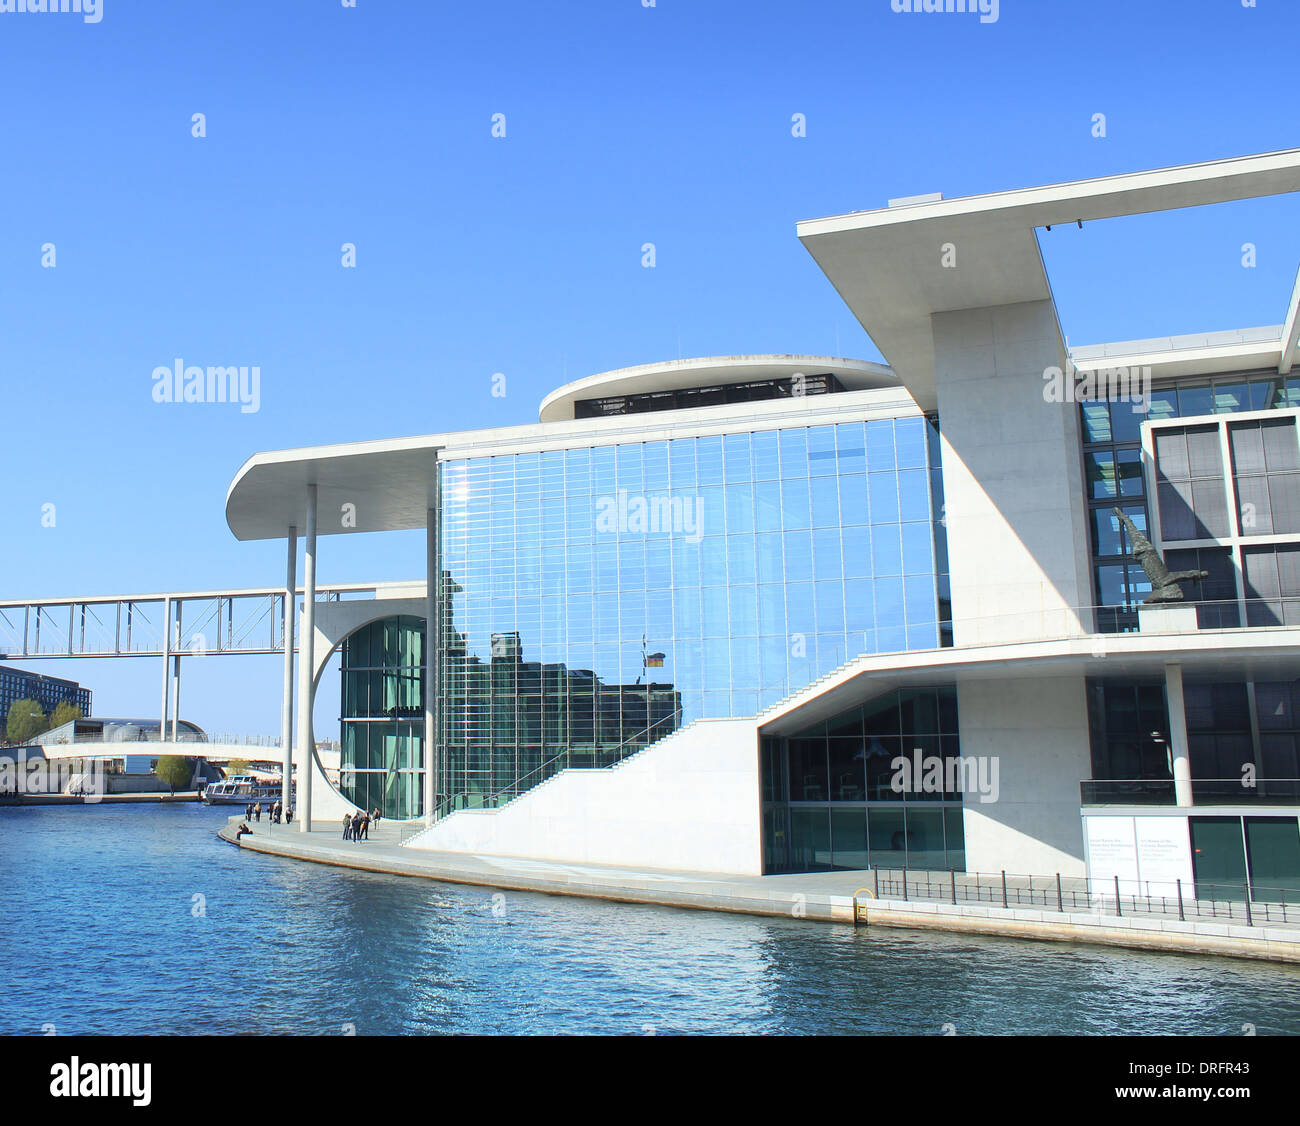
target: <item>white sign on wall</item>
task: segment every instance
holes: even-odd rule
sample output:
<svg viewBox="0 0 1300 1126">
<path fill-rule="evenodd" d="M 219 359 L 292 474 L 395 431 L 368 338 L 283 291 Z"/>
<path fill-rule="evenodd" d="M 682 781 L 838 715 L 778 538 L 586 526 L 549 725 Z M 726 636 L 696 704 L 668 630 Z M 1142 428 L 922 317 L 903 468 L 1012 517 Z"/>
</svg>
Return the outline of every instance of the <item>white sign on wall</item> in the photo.
<svg viewBox="0 0 1300 1126">
<path fill-rule="evenodd" d="M 1118 875 L 1123 893 L 1130 894 L 1138 879 L 1137 854 L 1133 817 L 1085 817 L 1088 866 L 1089 876 L 1094 880 L 1112 880 Z"/>
<path fill-rule="evenodd" d="M 1184 895 L 1192 896 L 1193 874 L 1188 823 L 1184 817 L 1134 817 L 1135 836 L 1137 844 L 1138 876 L 1141 887 L 1139 894 L 1169 897 L 1176 897 L 1178 890 L 1177 881 L 1181 881 Z"/>
<path fill-rule="evenodd" d="M 1173 898 L 1177 893 L 1177 881 L 1182 880 L 1184 895 L 1192 895 L 1192 863 L 1187 818 L 1180 816 L 1086 816 L 1085 821 L 1089 877 L 1096 881 L 1113 881 L 1118 876 L 1122 895 L 1156 896 Z"/>
</svg>

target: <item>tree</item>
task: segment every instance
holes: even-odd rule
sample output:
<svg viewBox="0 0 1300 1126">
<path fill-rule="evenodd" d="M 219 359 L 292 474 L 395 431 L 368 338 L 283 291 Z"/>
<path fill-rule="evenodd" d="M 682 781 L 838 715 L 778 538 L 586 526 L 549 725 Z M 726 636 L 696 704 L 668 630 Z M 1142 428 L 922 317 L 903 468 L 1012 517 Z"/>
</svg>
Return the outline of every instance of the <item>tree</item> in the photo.
<svg viewBox="0 0 1300 1126">
<path fill-rule="evenodd" d="M 80 707 L 67 701 L 60 701 L 54 710 L 49 721 L 49 728 L 53 729 L 73 721 L 82 719 L 83 715 Z"/>
<path fill-rule="evenodd" d="M 156 776 L 167 786 L 173 795 L 178 787 L 188 786 L 193 776 L 194 768 L 193 760 L 185 756 L 165 755 L 160 757 L 154 771 Z"/>
<path fill-rule="evenodd" d="M 249 760 L 245 758 L 231 758 L 227 764 L 227 775 L 235 775 L 247 773 L 249 766 Z"/>
<path fill-rule="evenodd" d="M 36 736 L 48 730 L 45 716 L 38 702 L 30 699 L 22 699 L 13 702 L 10 706 L 7 718 L 6 731 L 8 742 L 20 744 L 27 743 Z"/>
</svg>

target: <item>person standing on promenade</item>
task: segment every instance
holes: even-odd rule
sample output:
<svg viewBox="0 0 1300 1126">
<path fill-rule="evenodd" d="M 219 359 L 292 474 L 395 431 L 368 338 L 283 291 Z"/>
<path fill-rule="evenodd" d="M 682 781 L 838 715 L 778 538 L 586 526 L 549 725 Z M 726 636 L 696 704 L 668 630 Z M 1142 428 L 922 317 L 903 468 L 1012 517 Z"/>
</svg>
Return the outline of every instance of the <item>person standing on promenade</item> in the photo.
<svg viewBox="0 0 1300 1126">
<path fill-rule="evenodd" d="M 285 824 L 287 825 L 292 823 L 293 815 L 293 808 L 291 804 L 285 811 Z"/>
<path fill-rule="evenodd" d="M 360 824 L 360 839 L 364 840 L 368 840 L 368 831 L 370 823 L 370 815 L 363 810 L 360 814 L 361 821 Z"/>
<path fill-rule="evenodd" d="M 256 822 L 260 823 L 262 811 L 262 807 L 260 801 L 254 804 L 254 818 Z"/>
<path fill-rule="evenodd" d="M 360 836 L 362 821 L 362 815 L 359 810 L 353 816 L 351 824 L 352 840 L 355 842 L 359 842 L 361 838 Z"/>
<path fill-rule="evenodd" d="M 351 839 L 351 832 L 352 820 L 351 816 L 345 812 L 343 816 L 343 840 L 347 841 Z"/>
</svg>

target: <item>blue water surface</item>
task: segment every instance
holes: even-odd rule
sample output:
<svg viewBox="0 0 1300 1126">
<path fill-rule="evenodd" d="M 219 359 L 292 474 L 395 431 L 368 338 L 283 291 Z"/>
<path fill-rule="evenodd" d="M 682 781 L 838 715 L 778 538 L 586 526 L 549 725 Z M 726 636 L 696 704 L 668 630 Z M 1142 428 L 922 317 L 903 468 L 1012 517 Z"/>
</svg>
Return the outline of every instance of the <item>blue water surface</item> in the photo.
<svg viewBox="0 0 1300 1126">
<path fill-rule="evenodd" d="M 1072 945 L 847 926 L 612 903 L 444 884 L 326 867 L 238 850 L 215 836 L 229 811 L 196 805 L 0 808 L 5 864 L 0 880 L 0 1034 L 120 1034 L 338 1033 L 859 1034 L 1057 1034 L 1185 1034 L 1300 1033 L 1300 967 Z"/>
</svg>

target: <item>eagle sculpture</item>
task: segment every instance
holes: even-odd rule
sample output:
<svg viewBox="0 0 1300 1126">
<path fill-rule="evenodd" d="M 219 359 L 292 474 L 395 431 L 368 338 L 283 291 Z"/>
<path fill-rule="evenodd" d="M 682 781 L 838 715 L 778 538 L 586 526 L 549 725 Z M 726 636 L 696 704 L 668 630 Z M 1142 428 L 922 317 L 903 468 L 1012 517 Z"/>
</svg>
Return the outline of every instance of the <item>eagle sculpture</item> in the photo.
<svg viewBox="0 0 1300 1126">
<path fill-rule="evenodd" d="M 1149 540 L 1137 528 L 1131 518 L 1116 506 L 1112 511 L 1126 529 L 1131 546 L 1132 557 L 1140 564 L 1152 584 L 1152 593 L 1143 600 L 1145 604 L 1174 602 L 1184 600 L 1184 593 L 1179 584 L 1183 581 L 1201 580 L 1210 577 L 1206 570 L 1187 570 L 1171 572 Z"/>
</svg>

